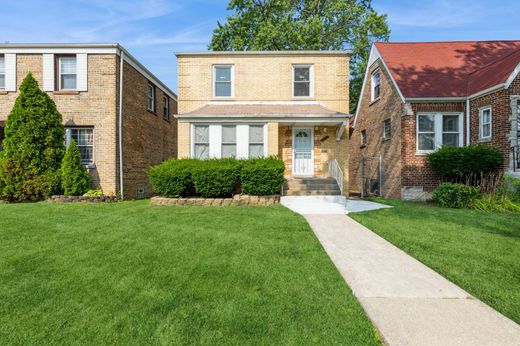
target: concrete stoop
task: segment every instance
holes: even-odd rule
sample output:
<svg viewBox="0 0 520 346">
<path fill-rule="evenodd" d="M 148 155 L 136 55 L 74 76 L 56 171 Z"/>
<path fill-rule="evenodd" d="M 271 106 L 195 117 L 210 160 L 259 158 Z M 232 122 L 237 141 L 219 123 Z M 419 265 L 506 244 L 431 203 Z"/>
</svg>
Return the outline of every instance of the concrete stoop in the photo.
<svg viewBox="0 0 520 346">
<path fill-rule="evenodd" d="M 283 189 L 283 195 L 286 196 L 341 196 L 341 192 L 339 186 L 334 178 L 304 177 L 298 178 L 294 177 L 286 180 Z"/>
</svg>

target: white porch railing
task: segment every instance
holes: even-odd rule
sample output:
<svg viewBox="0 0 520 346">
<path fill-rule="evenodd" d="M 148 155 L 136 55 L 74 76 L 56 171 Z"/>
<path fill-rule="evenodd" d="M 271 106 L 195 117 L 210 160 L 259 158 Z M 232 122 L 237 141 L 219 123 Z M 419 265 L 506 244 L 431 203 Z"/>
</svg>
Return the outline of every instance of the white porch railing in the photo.
<svg viewBox="0 0 520 346">
<path fill-rule="evenodd" d="M 328 172 L 329 176 L 335 179 L 340 189 L 342 196 L 343 194 L 343 171 L 342 171 L 338 162 L 337 159 L 333 159 L 328 161 Z"/>
</svg>

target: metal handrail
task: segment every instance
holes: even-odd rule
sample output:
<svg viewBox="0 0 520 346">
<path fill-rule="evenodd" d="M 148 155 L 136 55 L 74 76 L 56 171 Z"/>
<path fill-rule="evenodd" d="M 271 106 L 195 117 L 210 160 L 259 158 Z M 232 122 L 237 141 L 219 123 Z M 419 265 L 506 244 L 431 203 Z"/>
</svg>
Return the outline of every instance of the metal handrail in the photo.
<svg viewBox="0 0 520 346">
<path fill-rule="evenodd" d="M 328 161 L 328 173 L 330 177 L 334 178 L 339 186 L 342 196 L 343 194 L 343 172 L 336 158 Z"/>
</svg>

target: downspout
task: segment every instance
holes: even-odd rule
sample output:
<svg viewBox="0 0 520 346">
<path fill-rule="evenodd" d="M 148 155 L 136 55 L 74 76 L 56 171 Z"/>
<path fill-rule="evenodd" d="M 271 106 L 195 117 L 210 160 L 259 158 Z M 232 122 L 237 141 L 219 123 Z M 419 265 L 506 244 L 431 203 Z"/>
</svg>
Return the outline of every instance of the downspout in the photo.
<svg viewBox="0 0 520 346">
<path fill-rule="evenodd" d="M 123 178 L 123 155 L 122 151 L 123 147 L 122 142 L 123 141 L 122 136 L 122 125 L 123 103 L 123 74 L 124 56 L 124 52 L 121 48 L 120 53 L 120 69 L 119 92 L 119 101 L 118 124 L 118 137 L 119 159 L 119 169 L 120 199 L 122 200 L 124 199 Z"/>
<path fill-rule="evenodd" d="M 466 101 L 466 145 L 469 146 L 470 144 L 470 112 L 471 114 L 470 105 L 470 101 L 469 96 Z"/>
</svg>

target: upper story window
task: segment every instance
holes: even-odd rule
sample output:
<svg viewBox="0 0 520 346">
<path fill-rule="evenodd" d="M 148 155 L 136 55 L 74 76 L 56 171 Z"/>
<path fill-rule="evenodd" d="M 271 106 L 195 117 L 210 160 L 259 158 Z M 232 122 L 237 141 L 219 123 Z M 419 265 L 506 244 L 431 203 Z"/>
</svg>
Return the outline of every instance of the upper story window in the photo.
<svg viewBox="0 0 520 346">
<path fill-rule="evenodd" d="M 168 96 L 164 96 L 163 99 L 163 117 L 165 120 L 169 120 L 170 116 L 170 111 L 169 98 Z"/>
<path fill-rule="evenodd" d="M 313 65 L 293 65 L 293 97 L 312 97 L 313 91 Z"/>
<path fill-rule="evenodd" d="M 214 68 L 214 97 L 219 98 L 226 98 L 233 97 L 233 65 L 216 65 L 212 68 Z"/>
<path fill-rule="evenodd" d="M 151 84 L 148 84 L 147 95 L 147 109 L 152 112 L 155 112 L 155 86 Z"/>
<path fill-rule="evenodd" d="M 366 130 L 362 130 L 361 133 L 361 146 L 366 146 L 367 144 L 367 134 Z"/>
<path fill-rule="evenodd" d="M 0 89 L 5 89 L 5 57 L 2 55 L 0 55 Z"/>
<path fill-rule="evenodd" d="M 380 96 L 380 70 L 379 69 L 375 71 L 374 71 L 371 76 L 371 101 L 373 101 L 377 100 Z"/>
<path fill-rule="evenodd" d="M 221 157 L 225 158 L 236 157 L 237 155 L 237 140 L 236 125 L 222 125 L 222 140 Z"/>
<path fill-rule="evenodd" d="M 434 113 L 430 114 L 419 114 L 417 117 L 417 152 L 431 152 L 443 146 L 451 146 L 458 147 L 462 146 L 462 136 L 461 132 L 462 124 L 462 118 L 460 114 L 449 114 Z"/>
<path fill-rule="evenodd" d="M 481 140 L 483 140 L 490 139 L 492 135 L 492 111 L 491 107 L 487 107 L 479 110 L 479 135 Z"/>
<path fill-rule="evenodd" d="M 93 151 L 94 145 L 93 128 L 66 128 L 66 146 L 68 146 L 73 138 L 80 152 L 81 163 L 86 165 L 94 163 Z"/>
<path fill-rule="evenodd" d="M 58 56 L 58 84 L 58 90 L 77 90 L 77 61 L 76 56 Z"/>
<path fill-rule="evenodd" d="M 385 119 L 383 123 L 384 130 L 383 133 L 383 139 L 387 140 L 391 138 L 392 134 L 391 125 L 391 119 Z"/>
</svg>

